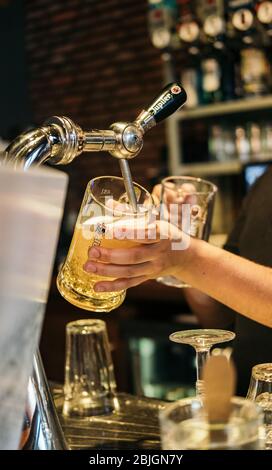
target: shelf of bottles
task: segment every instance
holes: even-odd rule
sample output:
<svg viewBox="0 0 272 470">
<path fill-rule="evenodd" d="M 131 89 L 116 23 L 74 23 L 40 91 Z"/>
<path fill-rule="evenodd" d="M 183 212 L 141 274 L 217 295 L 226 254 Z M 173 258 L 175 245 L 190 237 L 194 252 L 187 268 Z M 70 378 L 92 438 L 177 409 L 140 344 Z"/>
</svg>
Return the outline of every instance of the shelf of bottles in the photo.
<svg viewBox="0 0 272 470">
<path fill-rule="evenodd" d="M 149 26 L 151 40 L 154 46 L 171 55 L 176 66 L 180 80 L 187 92 L 188 98 L 186 106 L 169 121 L 170 172 L 175 173 L 192 173 L 201 175 L 235 173 L 239 172 L 242 166 L 250 161 L 272 160 L 272 76 L 271 72 L 272 42 L 272 1 L 262 0 L 149 0 Z"/>
</svg>

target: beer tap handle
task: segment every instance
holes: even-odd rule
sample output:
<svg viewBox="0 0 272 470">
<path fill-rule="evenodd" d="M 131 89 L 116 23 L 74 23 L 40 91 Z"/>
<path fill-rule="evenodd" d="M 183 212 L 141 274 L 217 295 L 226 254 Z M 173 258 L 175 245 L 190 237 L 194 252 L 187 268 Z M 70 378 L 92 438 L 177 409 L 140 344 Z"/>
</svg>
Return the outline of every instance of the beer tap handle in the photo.
<svg viewBox="0 0 272 470">
<path fill-rule="evenodd" d="M 141 151 L 143 144 L 143 136 L 145 132 L 153 127 L 158 123 L 169 116 L 182 106 L 186 101 L 187 96 L 185 90 L 177 83 L 169 83 L 162 91 L 147 110 L 143 110 L 136 120 L 132 123 L 115 123 L 111 125 L 111 129 L 116 137 L 116 145 L 110 152 L 113 156 L 119 159 L 122 174 L 129 199 L 135 213 L 137 209 L 137 203 L 130 171 L 128 160 L 133 158 Z"/>
<path fill-rule="evenodd" d="M 142 150 L 144 133 L 164 119 L 168 117 L 183 105 L 186 100 L 186 93 L 182 86 L 177 83 L 170 83 L 163 89 L 161 93 L 147 109 L 142 111 L 134 122 L 119 122 L 112 124 L 108 130 L 96 130 L 84 131 L 67 117 L 54 116 L 46 121 L 42 127 L 18 137 L 8 148 L 6 152 L 6 161 L 12 160 L 16 165 L 22 165 L 25 169 L 34 164 L 40 164 L 48 160 L 54 164 L 68 164 L 83 152 L 107 151 L 119 160 L 122 174 L 129 199 L 135 212 L 137 211 L 137 203 L 130 171 L 128 160 L 134 158 Z"/>
<path fill-rule="evenodd" d="M 145 132 L 155 126 L 156 124 L 165 119 L 175 112 L 177 110 L 186 102 L 187 96 L 185 91 L 181 85 L 177 83 L 170 83 L 164 88 L 159 96 L 154 101 L 147 110 L 143 110 L 137 118 L 136 121 L 137 123 L 142 129 Z"/>
</svg>

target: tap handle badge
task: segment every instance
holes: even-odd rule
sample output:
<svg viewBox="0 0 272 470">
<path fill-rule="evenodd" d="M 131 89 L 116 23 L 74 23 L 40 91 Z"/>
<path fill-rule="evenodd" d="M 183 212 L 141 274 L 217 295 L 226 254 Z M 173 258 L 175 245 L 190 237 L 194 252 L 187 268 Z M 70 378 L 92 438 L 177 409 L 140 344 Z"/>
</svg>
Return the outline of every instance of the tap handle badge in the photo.
<svg viewBox="0 0 272 470">
<path fill-rule="evenodd" d="M 155 99 L 151 106 L 148 108 L 147 112 L 151 114 L 157 123 L 167 118 L 182 106 L 186 102 L 187 96 L 185 91 L 181 85 L 177 83 L 169 83 L 163 90 L 159 97 Z"/>
</svg>

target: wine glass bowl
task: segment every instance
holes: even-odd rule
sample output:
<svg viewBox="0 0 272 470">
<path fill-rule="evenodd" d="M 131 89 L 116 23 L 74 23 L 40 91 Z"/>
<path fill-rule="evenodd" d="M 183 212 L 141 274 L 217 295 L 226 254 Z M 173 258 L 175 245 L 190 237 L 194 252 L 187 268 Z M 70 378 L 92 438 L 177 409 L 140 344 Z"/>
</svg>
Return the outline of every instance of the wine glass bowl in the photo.
<svg viewBox="0 0 272 470">
<path fill-rule="evenodd" d="M 220 343 L 229 342 L 235 338 L 235 333 L 227 330 L 217 329 L 195 329 L 191 330 L 178 331 L 173 333 L 168 337 L 172 341 L 178 343 L 191 345 L 195 349 L 196 353 L 196 369 L 197 373 L 196 388 L 196 394 L 199 398 L 203 397 L 204 393 L 204 389 L 202 377 L 202 373 L 204 365 L 206 361 L 209 356 L 211 347 L 216 344 Z"/>
<path fill-rule="evenodd" d="M 226 330 L 218 329 L 197 329 L 191 330 L 180 331 L 172 333 L 169 337 L 171 341 L 184 344 L 188 344 L 194 347 L 199 349 L 203 348 L 205 349 L 210 348 L 214 345 L 220 343 L 231 341 L 235 337 L 235 333 Z"/>
</svg>

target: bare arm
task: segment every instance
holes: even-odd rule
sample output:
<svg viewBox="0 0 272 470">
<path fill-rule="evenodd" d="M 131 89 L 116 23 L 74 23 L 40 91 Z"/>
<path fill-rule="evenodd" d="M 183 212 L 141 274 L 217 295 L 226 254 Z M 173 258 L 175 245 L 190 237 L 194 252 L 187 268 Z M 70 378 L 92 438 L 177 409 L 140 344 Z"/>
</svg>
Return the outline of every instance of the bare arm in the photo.
<svg viewBox="0 0 272 470">
<path fill-rule="evenodd" d="M 251 319 L 272 328 L 272 269 L 252 262 L 202 241 L 196 240 L 192 240 L 191 246 L 187 253 L 187 261 L 184 266 L 180 270 L 179 277 L 182 274 L 184 280 L 200 290 L 199 296 L 191 295 L 192 307 L 197 310 L 200 321 L 207 326 L 215 325 L 216 321 L 224 320 L 225 311 L 220 315 L 220 302 L 232 309 Z M 207 295 L 213 298 L 208 299 Z M 201 297 L 201 292 L 205 293 Z"/>
<path fill-rule="evenodd" d="M 136 247 L 120 249 L 112 249 L 99 247 L 91 248 L 89 252 L 89 259 L 83 268 L 88 272 L 94 272 L 100 275 L 115 278 L 115 280 L 101 281 L 94 286 L 97 291 L 117 291 L 138 285 L 146 280 L 169 274 L 176 276 L 197 289 L 241 314 L 266 326 L 272 327 L 272 269 L 259 265 L 219 248 L 213 246 L 202 240 L 191 238 L 190 242 L 186 249 L 178 250 L 173 250 L 172 243 L 172 235 L 176 228 L 171 226 L 169 238 L 161 237 L 162 231 L 165 227 L 165 223 L 158 225 L 157 239 L 152 241 L 146 237 Z M 182 242 L 185 235 L 179 232 Z M 136 236 L 135 240 L 139 241 Z"/>
<path fill-rule="evenodd" d="M 184 296 L 191 309 L 196 316 L 203 327 L 210 328 L 225 328 L 230 327 L 234 320 L 235 313 L 221 303 L 204 293 L 194 288 L 187 288 L 183 290 Z M 239 235 L 241 230 L 240 226 L 243 222 L 245 212 L 242 211 L 236 223 L 236 226 L 229 238 L 228 243 L 229 244 L 228 251 L 237 250 Z M 153 189 L 152 195 L 156 205 L 160 203 L 162 186 L 158 183 Z M 193 188 L 188 188 L 188 185 L 186 185 L 187 190 L 191 190 Z"/>
</svg>

